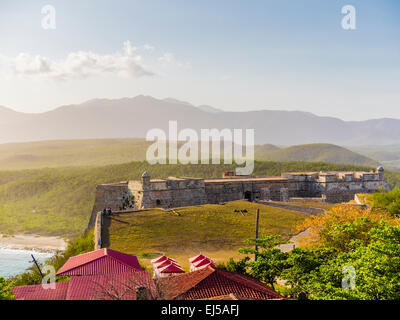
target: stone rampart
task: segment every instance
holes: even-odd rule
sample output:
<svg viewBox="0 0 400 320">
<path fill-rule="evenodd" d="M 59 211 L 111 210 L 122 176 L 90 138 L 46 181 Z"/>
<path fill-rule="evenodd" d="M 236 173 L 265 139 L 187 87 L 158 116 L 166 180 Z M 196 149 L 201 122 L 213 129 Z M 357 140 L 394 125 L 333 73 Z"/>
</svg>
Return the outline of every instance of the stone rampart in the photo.
<svg viewBox="0 0 400 320">
<path fill-rule="evenodd" d="M 346 202 L 352 200 L 357 193 L 371 193 L 388 186 L 384 180 L 383 168 L 379 168 L 375 171 L 369 172 L 309 172 L 285 173 L 280 177 L 266 177 L 234 176 L 226 174 L 219 179 L 180 178 L 170 177 L 166 179 L 150 179 L 149 173 L 145 172 L 140 180 L 122 182 L 114 184 L 107 184 L 96 186 L 96 199 L 94 205 L 90 224 L 94 223 L 95 213 L 109 207 L 114 210 L 157 208 L 164 208 L 164 209 L 205 204 L 218 204 L 238 200 L 261 201 L 288 201 L 292 198 L 320 198 L 331 203 Z"/>
</svg>

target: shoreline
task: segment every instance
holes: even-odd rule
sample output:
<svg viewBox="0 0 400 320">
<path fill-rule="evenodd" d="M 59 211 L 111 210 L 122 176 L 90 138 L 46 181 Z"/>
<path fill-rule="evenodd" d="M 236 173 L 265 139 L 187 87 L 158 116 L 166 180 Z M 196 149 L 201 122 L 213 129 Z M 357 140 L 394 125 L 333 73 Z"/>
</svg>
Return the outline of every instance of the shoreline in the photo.
<svg viewBox="0 0 400 320">
<path fill-rule="evenodd" d="M 33 250 L 41 252 L 52 252 L 61 251 L 65 250 L 67 244 L 65 240 L 61 238 L 57 237 L 49 237 L 31 234 L 18 234 L 11 236 L 5 236 L 0 234 L 0 248 L 6 249 L 25 250 Z"/>
</svg>

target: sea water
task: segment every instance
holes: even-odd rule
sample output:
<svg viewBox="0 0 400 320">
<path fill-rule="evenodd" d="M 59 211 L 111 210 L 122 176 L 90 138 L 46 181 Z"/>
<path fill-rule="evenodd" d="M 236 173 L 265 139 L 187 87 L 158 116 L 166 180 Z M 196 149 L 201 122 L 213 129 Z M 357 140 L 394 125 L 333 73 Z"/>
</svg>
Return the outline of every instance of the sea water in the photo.
<svg viewBox="0 0 400 320">
<path fill-rule="evenodd" d="M 29 267 L 33 264 L 32 254 L 38 262 L 43 262 L 49 258 L 53 255 L 53 253 L 41 252 L 36 251 L 32 250 L 22 250 L 4 247 L 0 247 L 0 276 L 5 278 L 19 274 L 24 272 Z"/>
</svg>

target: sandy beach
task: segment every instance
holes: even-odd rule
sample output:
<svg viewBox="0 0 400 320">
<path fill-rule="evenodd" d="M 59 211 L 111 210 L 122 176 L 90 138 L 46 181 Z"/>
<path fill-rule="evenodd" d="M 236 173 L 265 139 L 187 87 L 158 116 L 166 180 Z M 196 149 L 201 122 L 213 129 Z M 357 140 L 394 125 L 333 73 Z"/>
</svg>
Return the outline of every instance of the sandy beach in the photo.
<svg viewBox="0 0 400 320">
<path fill-rule="evenodd" d="M 49 251 L 64 250 L 67 244 L 62 238 L 56 237 L 46 237 L 37 235 L 27 234 L 22 235 L 15 235 L 11 237 L 5 237 L 0 234 L 0 247 L 6 247 L 16 249 L 33 249 L 43 251 Z"/>
</svg>

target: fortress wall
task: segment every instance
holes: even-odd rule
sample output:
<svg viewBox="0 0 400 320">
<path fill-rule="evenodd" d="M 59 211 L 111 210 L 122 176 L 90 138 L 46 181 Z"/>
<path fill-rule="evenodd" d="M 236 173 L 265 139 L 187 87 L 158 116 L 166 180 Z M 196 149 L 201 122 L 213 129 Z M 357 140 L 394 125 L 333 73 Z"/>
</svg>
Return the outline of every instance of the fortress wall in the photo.
<svg viewBox="0 0 400 320">
<path fill-rule="evenodd" d="M 347 202 L 353 200 L 356 194 L 360 192 L 361 191 L 352 190 L 334 189 L 336 190 L 331 190 L 325 193 L 326 199 L 325 201 L 329 203 L 336 203 Z M 364 190 L 363 193 L 369 193 L 372 191 Z"/>
<path fill-rule="evenodd" d="M 208 203 L 212 204 L 216 204 L 231 201 L 239 200 L 244 198 L 244 194 L 242 186 L 240 183 L 206 183 L 205 188 L 205 192 Z"/>
<path fill-rule="evenodd" d="M 271 200 L 280 201 L 282 198 L 282 191 L 285 195 L 284 196 L 285 199 L 296 194 L 296 189 L 295 184 L 284 180 L 282 181 L 243 181 L 209 182 L 205 183 L 205 190 L 209 204 L 210 203 L 216 204 L 231 201 L 242 200 L 249 196 L 251 201 L 256 200 Z"/>
<path fill-rule="evenodd" d="M 135 199 L 137 208 L 170 208 L 203 204 L 207 203 L 207 199 L 204 188 L 204 179 L 188 178 L 183 178 L 179 179 L 173 178 L 163 180 L 151 180 L 144 184 L 129 183 L 130 191 Z"/>
<path fill-rule="evenodd" d="M 189 189 L 177 189 L 155 190 L 143 191 L 143 197 L 141 203 L 141 208 L 166 208 L 164 209 L 179 207 L 207 204 L 207 198 L 205 193 L 204 188 L 195 188 Z"/>
<path fill-rule="evenodd" d="M 384 187 L 385 182 L 380 180 L 373 179 L 373 180 L 364 181 L 358 182 L 353 181 L 349 182 L 342 181 L 337 183 L 330 183 L 326 185 L 324 193 L 326 196 L 326 201 L 332 203 L 347 202 L 354 199 L 354 196 L 358 193 L 371 193 L 375 192 Z"/>
<path fill-rule="evenodd" d="M 128 187 L 128 183 L 114 184 L 97 185 L 96 190 L 94 203 L 88 225 L 84 233 L 87 234 L 95 225 L 97 213 L 101 211 L 106 207 L 111 207 L 112 210 L 119 210 L 124 201 L 124 199 L 129 198 L 130 193 Z"/>
<path fill-rule="evenodd" d="M 302 173 L 285 173 L 280 177 L 271 178 L 253 177 L 228 177 L 220 179 L 177 178 L 171 177 L 165 180 L 161 179 L 150 180 L 150 175 L 147 173 L 143 175 L 141 180 L 112 184 L 100 185 L 96 187 L 96 196 L 91 218 L 89 222 L 88 230 L 93 227 L 96 213 L 108 207 L 118 211 L 121 207 L 138 209 L 147 208 L 169 208 L 198 205 L 210 203 L 215 204 L 246 199 L 252 201 L 264 200 L 283 201 L 288 201 L 292 198 L 326 198 L 326 202 L 336 203 L 349 201 L 353 199 L 355 194 L 375 192 L 381 188 L 388 190 L 388 186 L 384 179 L 383 169 L 378 169 L 378 173 L 352 172 L 330 172 L 320 173 L 316 172 Z"/>
<path fill-rule="evenodd" d="M 129 198 L 131 194 L 128 187 L 128 183 L 125 184 L 100 185 L 96 186 L 96 194 L 95 201 L 93 209 L 93 213 L 94 212 L 102 211 L 105 207 L 109 207 L 113 210 L 120 210 L 124 203 Z"/>
</svg>

